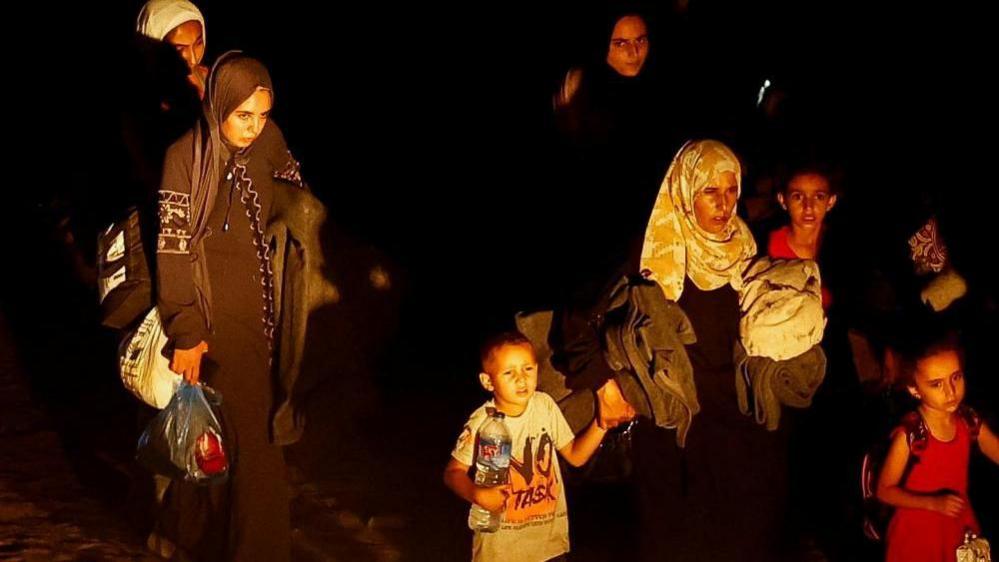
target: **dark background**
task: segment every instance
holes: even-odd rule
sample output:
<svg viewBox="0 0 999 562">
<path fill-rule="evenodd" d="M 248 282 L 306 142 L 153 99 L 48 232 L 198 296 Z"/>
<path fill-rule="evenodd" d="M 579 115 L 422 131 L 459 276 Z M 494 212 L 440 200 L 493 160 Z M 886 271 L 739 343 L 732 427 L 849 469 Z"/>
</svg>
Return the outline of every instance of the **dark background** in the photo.
<svg viewBox="0 0 999 562">
<path fill-rule="evenodd" d="M 390 506 L 420 498 L 448 514 L 441 524 L 425 523 L 429 537 L 459 536 L 464 511 L 436 479 L 462 420 L 485 397 L 476 383 L 476 346 L 482 335 L 507 326 L 514 311 L 549 305 L 558 291 L 559 264 L 553 235 L 567 220 L 558 214 L 558 171 L 551 162 L 551 94 L 566 69 L 578 59 L 596 7 L 573 2 L 486 2 L 461 5 L 291 2 L 255 3 L 199 2 L 208 24 L 206 63 L 233 47 L 262 59 L 271 71 L 276 93 L 274 114 L 313 189 L 327 205 L 334 230 L 328 239 L 334 277 L 345 293 L 344 305 L 326 311 L 313 338 L 332 352 L 319 369 L 317 422 L 294 456 L 313 478 L 332 478 L 329 465 L 368 455 L 384 469 L 376 482 L 406 483 L 406 458 L 421 469 L 410 492 Z M 916 192 L 928 190 L 956 209 L 951 226 L 968 282 L 995 289 L 996 186 L 994 60 L 985 44 L 992 35 L 986 14 L 940 5 L 872 8 L 864 3 L 744 2 L 735 7 L 708 0 L 656 4 L 655 71 L 663 82 L 687 93 L 706 133 L 732 140 L 744 155 L 754 149 L 757 91 L 766 77 L 793 94 L 793 118 L 781 126 L 792 139 L 798 130 L 846 169 L 849 240 L 858 255 L 878 252 L 880 235 L 906 220 Z M 8 164 L 30 176 L 7 187 L 13 257 L 4 282 L 5 313 L 15 327 L 39 397 L 64 423 L 67 440 L 83 459 L 108 426 L 118 427 L 120 454 L 127 455 L 135 422 L 113 372 L 115 335 L 96 329 L 95 297 L 64 248 L 67 231 L 90 260 L 95 232 L 129 200 L 120 115 L 134 70 L 129 56 L 138 1 L 64 6 L 21 22 L 44 22 L 30 41 L 29 74 L 15 74 L 15 95 L 28 103 L 7 108 L 28 121 L 7 130 L 27 151 Z M 393 289 L 383 294 L 363 289 L 367 271 L 376 264 L 392 272 Z M 397 454 L 387 457 L 368 440 L 372 427 Z M 465 544 L 452 540 L 449 549 L 464 554 Z"/>
</svg>

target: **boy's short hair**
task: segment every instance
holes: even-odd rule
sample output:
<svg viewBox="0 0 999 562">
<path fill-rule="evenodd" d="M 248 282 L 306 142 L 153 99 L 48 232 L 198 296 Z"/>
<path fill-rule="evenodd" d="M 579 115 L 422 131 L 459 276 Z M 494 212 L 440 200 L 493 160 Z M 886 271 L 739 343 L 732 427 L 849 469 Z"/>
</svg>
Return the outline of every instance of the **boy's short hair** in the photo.
<svg viewBox="0 0 999 562">
<path fill-rule="evenodd" d="M 791 181 L 796 177 L 803 175 L 810 174 L 822 176 L 828 183 L 831 195 L 839 195 L 841 191 L 842 174 L 840 169 L 824 161 L 813 158 L 804 158 L 790 162 L 784 169 L 783 173 L 779 175 L 778 191 L 786 196 L 789 190 Z"/>
<path fill-rule="evenodd" d="M 524 345 L 528 347 L 533 351 L 533 346 L 530 340 L 523 334 L 516 330 L 511 330 L 495 334 L 485 339 L 480 348 L 480 357 L 481 367 L 484 372 L 487 372 L 487 365 L 496 350 L 505 345 Z"/>
</svg>

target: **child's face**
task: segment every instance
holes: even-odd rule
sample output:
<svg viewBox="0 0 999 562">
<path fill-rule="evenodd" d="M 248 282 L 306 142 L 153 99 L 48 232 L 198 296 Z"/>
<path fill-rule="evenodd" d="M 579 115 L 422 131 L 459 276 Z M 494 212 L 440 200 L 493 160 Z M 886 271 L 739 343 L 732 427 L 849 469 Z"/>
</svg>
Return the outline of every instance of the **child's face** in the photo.
<svg viewBox="0 0 999 562">
<path fill-rule="evenodd" d="M 509 415 L 518 415 L 524 411 L 531 396 L 535 393 L 538 377 L 538 366 L 533 350 L 528 344 L 506 344 L 494 350 L 486 366 L 487 372 L 480 374 L 480 381 L 485 389 L 493 392 L 496 408 Z"/>
<path fill-rule="evenodd" d="M 951 350 L 945 350 L 922 359 L 917 362 L 914 377 L 914 386 L 908 386 L 909 392 L 925 406 L 931 409 L 943 412 L 951 413 L 955 411 L 961 403 L 965 394 L 965 382 L 962 368 L 958 354 Z"/>
<path fill-rule="evenodd" d="M 827 212 L 835 205 L 837 197 L 831 191 L 828 180 L 822 174 L 810 173 L 802 173 L 794 176 L 789 183 L 787 191 L 778 195 L 779 202 L 789 212 L 793 229 L 814 229 L 820 227 Z"/>
</svg>

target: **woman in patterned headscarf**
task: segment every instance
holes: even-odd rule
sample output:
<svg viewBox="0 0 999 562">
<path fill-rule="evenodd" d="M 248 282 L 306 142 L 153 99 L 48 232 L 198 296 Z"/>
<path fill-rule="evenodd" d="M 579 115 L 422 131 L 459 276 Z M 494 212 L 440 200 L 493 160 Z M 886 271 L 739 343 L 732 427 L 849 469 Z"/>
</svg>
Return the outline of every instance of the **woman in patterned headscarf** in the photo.
<svg viewBox="0 0 999 562">
<path fill-rule="evenodd" d="M 718 141 L 705 140 L 687 142 L 675 157 L 667 173 L 648 224 L 641 260 L 642 273 L 659 283 L 670 300 L 679 300 L 689 279 L 699 290 L 710 291 L 730 285 L 737 290 L 741 285 L 741 274 L 756 251 L 756 244 L 746 224 L 735 213 L 735 206 L 741 191 L 741 168 L 738 160 L 729 148 Z"/>
<path fill-rule="evenodd" d="M 640 517 L 641 560 L 733 560 L 770 561 L 778 559 L 786 484 L 786 428 L 771 433 L 740 411 L 736 391 L 733 352 L 739 333 L 740 308 L 739 297 L 743 272 L 756 252 L 756 245 L 745 223 L 735 213 L 741 186 L 741 165 L 731 150 L 719 141 L 704 140 L 687 142 L 676 155 L 667 172 L 648 224 L 641 256 L 642 275 L 657 282 L 668 298 L 678 303 L 692 322 L 697 341 L 686 348 L 693 369 L 700 412 L 693 418 L 684 448 L 679 447 L 673 431 L 650 423 L 638 424 L 635 430 L 635 477 Z"/>
</svg>

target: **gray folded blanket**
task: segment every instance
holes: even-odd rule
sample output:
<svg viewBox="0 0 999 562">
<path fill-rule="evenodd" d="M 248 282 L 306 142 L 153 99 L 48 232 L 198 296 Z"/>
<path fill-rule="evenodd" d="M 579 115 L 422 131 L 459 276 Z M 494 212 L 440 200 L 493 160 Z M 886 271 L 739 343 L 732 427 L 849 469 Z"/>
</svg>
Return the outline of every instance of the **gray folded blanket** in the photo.
<svg viewBox="0 0 999 562">
<path fill-rule="evenodd" d="M 623 395 L 639 414 L 651 419 L 660 427 L 677 429 L 677 441 L 682 447 L 693 417 L 699 410 L 692 368 L 684 346 L 697 341 L 690 321 L 676 303 L 667 300 L 659 287 L 651 283 L 632 285 L 624 278 L 614 289 L 603 330 L 605 348 L 604 357 L 613 370 L 618 372 L 616 379 Z M 533 343 L 539 367 L 538 389 L 549 394 L 558 404 L 573 431 L 578 433 L 590 423 L 596 413 L 595 395 L 592 389 L 573 390 L 567 387 L 565 375 L 557 370 L 551 362 L 553 353 L 547 341 L 553 320 L 552 310 L 515 315 L 516 327 Z"/>
<path fill-rule="evenodd" d="M 700 411 L 692 367 L 684 345 L 696 342 L 693 326 L 683 311 L 675 302 L 667 300 L 662 290 L 654 283 L 631 283 L 625 277 L 613 289 L 604 324 L 605 358 L 613 370 L 631 373 L 632 377 L 619 377 L 619 383 L 625 396 L 639 413 L 652 419 L 657 426 L 676 429 L 676 442 L 682 447 L 693 418 Z"/>
<path fill-rule="evenodd" d="M 742 413 L 754 416 L 757 423 L 765 425 L 771 432 L 778 427 L 782 405 L 797 408 L 807 408 L 811 403 L 812 397 L 824 379 L 826 368 L 826 357 L 820 345 L 815 345 L 805 352 L 793 358 L 779 361 L 765 357 L 749 356 L 741 342 L 735 342 L 734 361 L 736 366 L 735 381 L 739 406 Z"/>
</svg>

